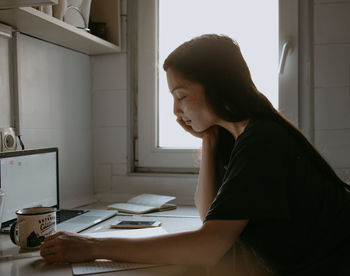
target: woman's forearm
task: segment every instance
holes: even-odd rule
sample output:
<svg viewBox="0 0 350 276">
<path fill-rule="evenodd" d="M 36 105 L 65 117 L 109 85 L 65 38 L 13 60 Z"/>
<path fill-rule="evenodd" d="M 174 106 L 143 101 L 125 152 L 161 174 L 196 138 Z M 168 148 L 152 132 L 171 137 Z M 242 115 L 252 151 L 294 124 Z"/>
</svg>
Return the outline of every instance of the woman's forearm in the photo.
<svg viewBox="0 0 350 276">
<path fill-rule="evenodd" d="M 204 266 L 208 266 L 215 265 L 232 246 L 234 242 L 247 223 L 244 221 L 211 221 L 198 230 L 179 233 L 167 234 L 160 236 L 153 237 L 132 239 L 118 238 L 110 238 L 98 239 L 94 257 L 129 262 L 164 264 L 178 264 Z"/>
<path fill-rule="evenodd" d="M 95 257 L 108 259 L 128 262 L 168 264 L 203 265 L 209 265 L 214 260 L 209 260 L 208 256 L 213 256 L 210 253 L 210 248 L 206 248 L 206 242 L 199 242 L 198 232 L 194 231 L 187 232 L 170 234 L 155 237 L 131 239 L 119 238 L 107 238 L 99 240 Z"/>
<path fill-rule="evenodd" d="M 197 230 L 163 235 L 159 236 L 133 239 L 129 238 L 95 238 L 79 234 L 67 232 L 59 232 L 46 238 L 42 244 L 40 254 L 47 262 L 54 263 L 77 262 L 84 262 L 99 259 L 107 259 L 119 261 L 161 264 L 177 264 L 205 266 L 215 265 L 232 246 L 237 238 L 243 230 L 247 223 L 247 220 L 208 220 Z"/>
<path fill-rule="evenodd" d="M 217 180 L 215 158 L 216 139 L 203 139 L 202 144 L 202 157 L 200 169 L 199 174 L 199 178 L 195 195 L 195 203 L 200 215 L 202 222 L 206 216 L 210 206 L 214 199 L 217 193 Z"/>
</svg>

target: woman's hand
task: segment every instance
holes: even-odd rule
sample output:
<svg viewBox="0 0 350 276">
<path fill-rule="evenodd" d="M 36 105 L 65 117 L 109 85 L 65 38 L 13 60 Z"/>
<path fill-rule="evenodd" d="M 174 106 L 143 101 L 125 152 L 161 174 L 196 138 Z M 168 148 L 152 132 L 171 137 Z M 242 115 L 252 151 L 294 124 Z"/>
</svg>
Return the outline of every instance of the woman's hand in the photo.
<svg viewBox="0 0 350 276">
<path fill-rule="evenodd" d="M 191 126 L 186 124 L 181 118 L 177 118 L 177 122 L 184 130 L 188 132 L 194 136 L 198 138 L 205 139 L 211 139 L 216 141 L 216 140 L 218 136 L 218 126 L 213 126 L 201 132 L 196 132 Z"/>
<path fill-rule="evenodd" d="M 40 248 L 40 254 L 47 262 L 52 263 L 65 263 L 80 262 L 95 260 L 94 253 L 97 246 L 97 240 L 93 238 L 73 233 L 67 232 L 58 232 L 53 235 L 46 237 Z"/>
</svg>

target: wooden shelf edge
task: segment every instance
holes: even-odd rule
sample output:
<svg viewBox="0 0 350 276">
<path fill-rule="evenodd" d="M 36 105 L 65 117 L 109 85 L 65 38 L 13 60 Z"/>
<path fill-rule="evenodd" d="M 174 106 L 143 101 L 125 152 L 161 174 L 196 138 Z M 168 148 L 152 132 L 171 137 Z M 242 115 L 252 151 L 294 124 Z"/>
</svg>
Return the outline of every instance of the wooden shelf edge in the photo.
<svg viewBox="0 0 350 276">
<path fill-rule="evenodd" d="M 89 55 L 97 55 L 117 53 L 120 52 L 120 47 L 75 27 L 55 18 L 30 7 L 23 7 L 21 8 L 0 10 L 0 21 L 23 33 L 61 46 Z"/>
</svg>

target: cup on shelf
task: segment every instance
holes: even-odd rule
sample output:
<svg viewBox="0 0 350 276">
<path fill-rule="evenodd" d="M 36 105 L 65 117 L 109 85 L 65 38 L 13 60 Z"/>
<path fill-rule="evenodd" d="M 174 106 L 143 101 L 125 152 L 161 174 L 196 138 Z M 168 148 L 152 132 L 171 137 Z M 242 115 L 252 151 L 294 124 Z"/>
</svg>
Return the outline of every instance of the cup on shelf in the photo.
<svg viewBox="0 0 350 276">
<path fill-rule="evenodd" d="M 89 18 L 90 14 L 91 0 L 59 0 L 57 5 L 54 6 L 54 17 L 55 17 L 67 23 L 76 27 L 84 30 L 89 31 Z"/>
</svg>

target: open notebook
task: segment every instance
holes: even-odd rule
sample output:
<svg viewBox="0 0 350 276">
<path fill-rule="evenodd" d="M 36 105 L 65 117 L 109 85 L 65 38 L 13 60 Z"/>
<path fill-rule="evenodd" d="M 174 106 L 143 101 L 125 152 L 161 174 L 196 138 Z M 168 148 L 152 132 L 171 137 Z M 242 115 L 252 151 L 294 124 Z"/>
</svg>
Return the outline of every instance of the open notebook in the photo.
<svg viewBox="0 0 350 276">
<path fill-rule="evenodd" d="M 162 211 L 171 210 L 176 208 L 176 204 L 169 204 L 168 202 L 176 198 L 173 196 L 169 196 L 153 194 L 141 194 L 130 199 L 125 203 L 116 203 L 108 206 L 109 209 L 114 209 L 124 213 L 143 214 L 152 212 L 157 211 Z"/>
</svg>

